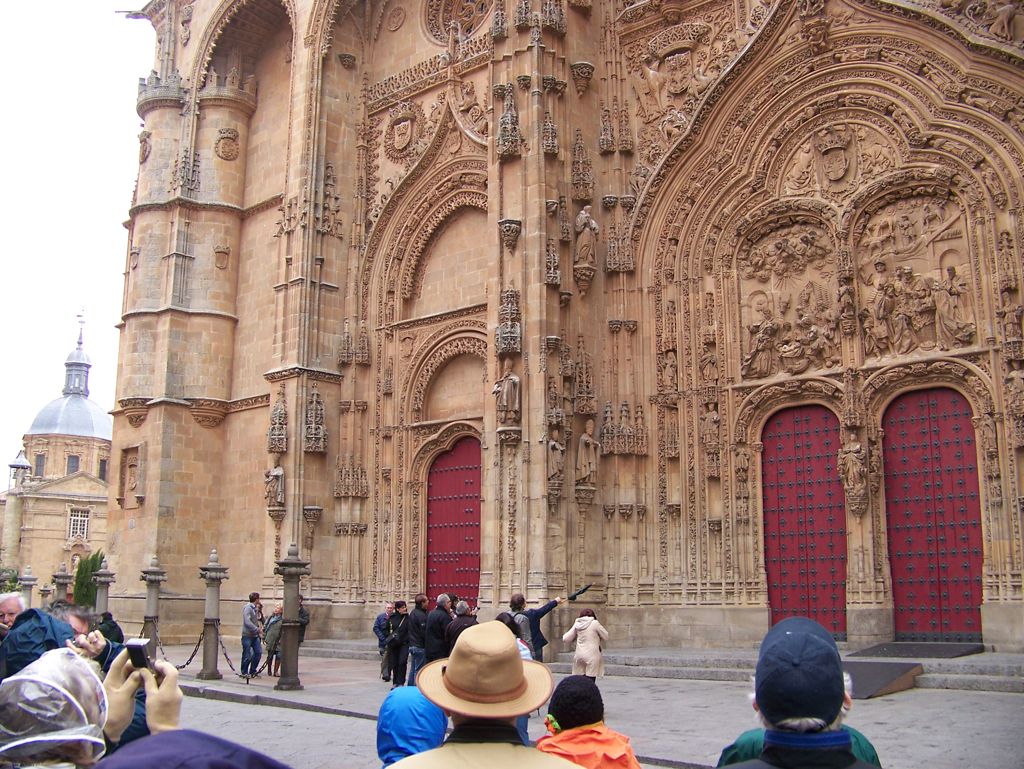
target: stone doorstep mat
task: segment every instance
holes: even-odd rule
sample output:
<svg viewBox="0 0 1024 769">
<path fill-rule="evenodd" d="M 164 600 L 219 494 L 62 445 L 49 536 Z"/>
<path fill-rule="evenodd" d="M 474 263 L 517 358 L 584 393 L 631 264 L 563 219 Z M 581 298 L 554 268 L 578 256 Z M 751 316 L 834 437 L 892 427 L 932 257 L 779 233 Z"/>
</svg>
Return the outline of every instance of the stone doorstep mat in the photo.
<svg viewBox="0 0 1024 769">
<path fill-rule="evenodd" d="M 923 642 L 886 642 L 845 655 L 849 657 L 917 658 L 948 659 L 982 653 L 986 650 L 982 643 Z"/>
</svg>

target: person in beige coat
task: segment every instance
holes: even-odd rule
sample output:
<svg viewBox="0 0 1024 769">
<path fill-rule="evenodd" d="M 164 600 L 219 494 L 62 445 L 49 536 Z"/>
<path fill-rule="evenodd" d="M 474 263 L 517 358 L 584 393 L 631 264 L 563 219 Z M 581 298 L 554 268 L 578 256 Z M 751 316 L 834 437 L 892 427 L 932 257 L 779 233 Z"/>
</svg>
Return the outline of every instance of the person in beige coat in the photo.
<svg viewBox="0 0 1024 769">
<path fill-rule="evenodd" d="M 568 643 L 576 642 L 573 670 L 573 675 L 585 675 L 593 680 L 604 675 L 604 667 L 602 651 L 603 644 L 608 638 L 608 632 L 597 620 L 592 609 L 583 609 L 571 629 L 563 635 L 563 642 Z"/>
</svg>

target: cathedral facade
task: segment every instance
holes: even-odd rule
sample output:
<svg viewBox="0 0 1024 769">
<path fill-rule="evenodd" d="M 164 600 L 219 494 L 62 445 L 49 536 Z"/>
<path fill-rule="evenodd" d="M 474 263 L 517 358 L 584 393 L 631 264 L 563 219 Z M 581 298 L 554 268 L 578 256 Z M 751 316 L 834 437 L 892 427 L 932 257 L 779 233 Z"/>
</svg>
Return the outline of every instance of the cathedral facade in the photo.
<svg viewBox="0 0 1024 769">
<path fill-rule="evenodd" d="M 591 585 L 580 599 L 597 608 L 619 644 L 750 644 L 782 616 L 807 613 L 853 644 L 889 640 L 968 640 L 1023 651 L 1024 253 L 1024 17 L 1010 1 L 762 0 L 153 0 L 142 11 L 158 32 L 155 70 L 139 84 L 140 167 L 130 218 L 113 448 L 108 552 L 114 569 L 133 571 L 155 554 L 169 573 L 164 592 L 198 617 L 202 585 L 195 575 L 214 545 L 231 572 L 232 598 L 275 587 L 274 564 L 294 541 L 313 569 L 306 585 L 317 635 L 364 635 L 382 600 L 448 591 L 493 608 L 521 590 L 532 601 Z M 125 579 L 116 589 L 127 599 L 142 589 Z"/>
</svg>

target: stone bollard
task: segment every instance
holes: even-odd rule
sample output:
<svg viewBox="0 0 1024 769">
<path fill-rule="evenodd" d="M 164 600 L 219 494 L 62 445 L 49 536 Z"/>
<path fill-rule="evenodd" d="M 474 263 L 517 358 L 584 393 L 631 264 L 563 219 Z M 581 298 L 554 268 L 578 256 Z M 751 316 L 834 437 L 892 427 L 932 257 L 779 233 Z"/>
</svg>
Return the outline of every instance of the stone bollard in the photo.
<svg viewBox="0 0 1024 769">
<path fill-rule="evenodd" d="M 211 549 L 209 564 L 199 568 L 200 576 L 206 583 L 207 587 L 206 591 L 202 670 L 197 674 L 197 679 L 212 680 L 220 680 L 222 676 L 218 669 L 218 662 L 220 623 L 219 615 L 221 583 L 228 578 L 228 568 L 220 564 L 217 549 Z"/>
<path fill-rule="evenodd" d="M 50 595 L 55 591 L 51 585 L 42 585 L 39 589 L 41 604 L 40 608 L 44 609 L 48 608 Z"/>
<path fill-rule="evenodd" d="M 21 591 L 24 604 L 26 609 L 32 608 L 32 591 L 39 579 L 32 574 L 31 566 L 26 566 L 23 573 L 18 579 L 18 584 Z"/>
<path fill-rule="evenodd" d="M 293 543 L 289 546 L 286 557 L 278 561 L 274 572 L 283 578 L 283 594 L 284 598 L 281 643 L 281 676 L 274 688 L 278 690 L 303 690 L 298 674 L 298 645 L 300 624 L 298 618 L 299 581 L 301 577 L 311 574 L 310 561 L 303 560 L 299 557 L 297 544 Z"/>
<path fill-rule="evenodd" d="M 141 571 L 140 580 L 146 582 L 147 592 L 142 636 L 149 639 L 149 650 L 151 654 L 155 653 L 158 630 L 159 608 L 159 595 L 161 583 L 167 579 L 167 572 L 159 566 L 157 557 L 153 555 L 148 568 Z"/>
<path fill-rule="evenodd" d="M 109 588 L 116 580 L 116 575 L 108 569 L 107 559 L 103 559 L 100 569 L 94 572 L 92 579 L 96 587 L 95 611 L 99 616 L 108 611 L 109 595 Z"/>
<path fill-rule="evenodd" d="M 57 572 L 53 575 L 54 600 L 67 600 L 69 589 L 74 581 L 74 576 L 68 573 L 66 563 L 62 562 L 59 567 Z"/>
</svg>

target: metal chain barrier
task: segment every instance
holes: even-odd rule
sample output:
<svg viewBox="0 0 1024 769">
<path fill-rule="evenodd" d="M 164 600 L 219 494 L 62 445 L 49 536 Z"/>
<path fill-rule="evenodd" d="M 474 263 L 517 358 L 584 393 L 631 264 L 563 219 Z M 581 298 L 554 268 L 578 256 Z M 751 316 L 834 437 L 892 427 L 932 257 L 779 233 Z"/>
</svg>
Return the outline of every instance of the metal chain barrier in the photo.
<svg viewBox="0 0 1024 769">
<path fill-rule="evenodd" d="M 232 661 L 224 644 L 222 636 L 218 628 L 217 638 L 218 642 L 229 667 L 234 674 L 241 675 L 234 666 Z"/>
<path fill-rule="evenodd" d="M 205 634 L 205 626 L 199 636 L 195 646 L 188 658 L 182 665 L 174 665 L 177 670 L 182 670 L 192 663 L 200 650 Z M 159 635 L 158 628 L 158 622 L 153 622 L 153 635 L 156 646 L 165 662 L 170 662 Z"/>
</svg>

